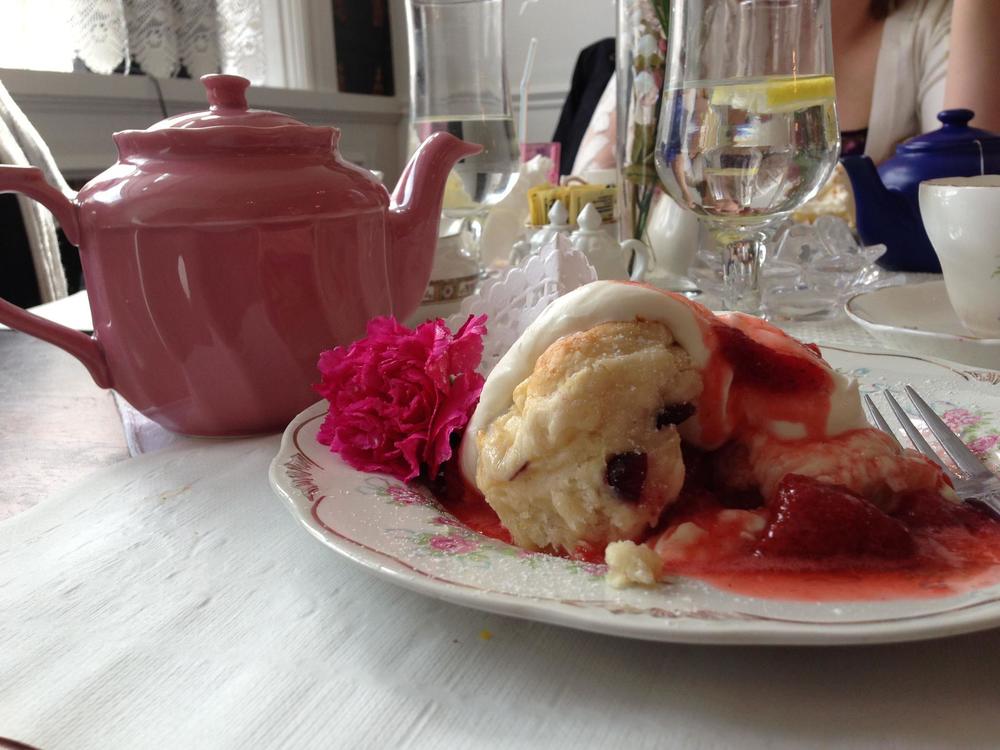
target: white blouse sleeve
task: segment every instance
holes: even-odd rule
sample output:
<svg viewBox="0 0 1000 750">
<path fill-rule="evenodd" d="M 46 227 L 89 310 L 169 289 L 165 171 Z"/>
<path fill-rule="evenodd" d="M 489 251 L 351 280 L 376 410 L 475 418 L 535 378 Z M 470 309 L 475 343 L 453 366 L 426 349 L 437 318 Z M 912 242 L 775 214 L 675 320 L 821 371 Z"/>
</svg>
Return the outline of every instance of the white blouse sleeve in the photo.
<svg viewBox="0 0 1000 750">
<path fill-rule="evenodd" d="M 926 0 L 918 21 L 918 31 L 915 41 L 915 60 L 918 66 L 917 99 L 920 117 L 921 132 L 928 132 L 941 127 L 936 115 L 944 108 L 945 85 L 947 76 L 952 4 L 951 0 Z"/>
</svg>

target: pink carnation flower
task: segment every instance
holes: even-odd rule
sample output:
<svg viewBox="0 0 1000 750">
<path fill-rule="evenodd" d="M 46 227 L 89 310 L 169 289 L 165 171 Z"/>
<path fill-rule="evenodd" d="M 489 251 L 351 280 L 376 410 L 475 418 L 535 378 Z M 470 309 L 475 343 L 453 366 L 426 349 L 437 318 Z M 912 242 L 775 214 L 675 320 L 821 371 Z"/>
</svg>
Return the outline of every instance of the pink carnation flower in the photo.
<svg viewBox="0 0 1000 750">
<path fill-rule="evenodd" d="M 452 456 L 451 435 L 465 427 L 479 398 L 484 379 L 476 370 L 482 355 L 482 336 L 486 333 L 485 316 L 471 317 L 453 336 L 441 319 L 422 324 L 412 331 L 388 316 L 369 321 L 366 338 L 347 346 L 322 352 L 318 365 L 323 380 L 315 389 L 330 402 L 329 410 L 317 438 L 355 469 L 385 473 L 402 480 L 412 480 L 425 466 L 430 477 L 436 476 L 441 465 Z"/>
</svg>

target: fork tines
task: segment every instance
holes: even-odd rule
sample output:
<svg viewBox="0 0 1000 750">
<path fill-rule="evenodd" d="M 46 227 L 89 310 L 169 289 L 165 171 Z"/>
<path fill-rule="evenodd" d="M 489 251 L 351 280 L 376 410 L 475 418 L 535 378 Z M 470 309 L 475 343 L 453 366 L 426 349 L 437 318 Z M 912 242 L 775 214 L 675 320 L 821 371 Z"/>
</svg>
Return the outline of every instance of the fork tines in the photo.
<svg viewBox="0 0 1000 750">
<path fill-rule="evenodd" d="M 970 479 L 987 479 L 993 482 L 998 481 L 994 475 L 933 410 L 917 392 L 909 385 L 905 385 L 905 392 L 930 431 L 959 468 Z M 908 437 L 916 449 L 939 465 L 954 482 L 959 477 L 946 466 L 936 451 L 931 447 L 891 392 L 885 390 L 884 394 L 887 402 Z M 882 415 L 869 395 L 864 395 L 864 402 L 870 417 L 877 428 L 889 435 L 899 444 L 897 437 Z"/>
<path fill-rule="evenodd" d="M 992 475 L 990 471 L 965 444 L 929 406 L 911 386 L 906 385 L 904 390 L 917 411 L 923 419 L 932 433 L 962 471 L 973 477 Z"/>
</svg>

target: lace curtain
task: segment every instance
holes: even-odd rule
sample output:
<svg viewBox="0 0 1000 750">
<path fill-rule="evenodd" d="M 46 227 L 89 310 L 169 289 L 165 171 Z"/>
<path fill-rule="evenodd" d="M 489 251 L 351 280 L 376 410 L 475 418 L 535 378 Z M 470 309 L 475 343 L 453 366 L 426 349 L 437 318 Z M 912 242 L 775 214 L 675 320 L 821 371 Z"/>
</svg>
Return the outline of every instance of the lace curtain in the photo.
<svg viewBox="0 0 1000 750">
<path fill-rule="evenodd" d="M 261 4 L 271 0 L 56 0 L 42 3 L 37 0 L 4 0 L 4 9 L 0 32 L 0 67 L 17 67 L 52 70 L 72 70 L 75 62 L 96 73 L 140 72 L 159 77 L 172 77 L 184 74 L 194 77 L 213 72 L 231 72 L 246 76 L 256 84 L 264 83 L 267 69 L 261 19 Z"/>
</svg>

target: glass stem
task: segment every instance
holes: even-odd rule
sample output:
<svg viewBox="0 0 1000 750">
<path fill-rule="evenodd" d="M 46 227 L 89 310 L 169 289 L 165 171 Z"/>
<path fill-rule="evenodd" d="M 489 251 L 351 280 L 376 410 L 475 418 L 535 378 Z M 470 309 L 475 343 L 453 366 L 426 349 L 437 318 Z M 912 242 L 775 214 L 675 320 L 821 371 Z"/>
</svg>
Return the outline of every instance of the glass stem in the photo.
<svg viewBox="0 0 1000 750">
<path fill-rule="evenodd" d="M 737 239 L 728 241 L 723 244 L 723 301 L 727 309 L 754 314 L 760 314 L 761 303 L 760 272 L 766 251 L 766 235 L 762 232 L 751 232 Z"/>
<path fill-rule="evenodd" d="M 466 224 L 468 228 L 471 241 L 468 251 L 470 256 L 476 261 L 479 271 L 480 278 L 485 274 L 485 268 L 482 256 L 482 241 L 484 232 L 484 228 L 487 212 L 483 212 L 469 216 L 466 220 Z"/>
</svg>

